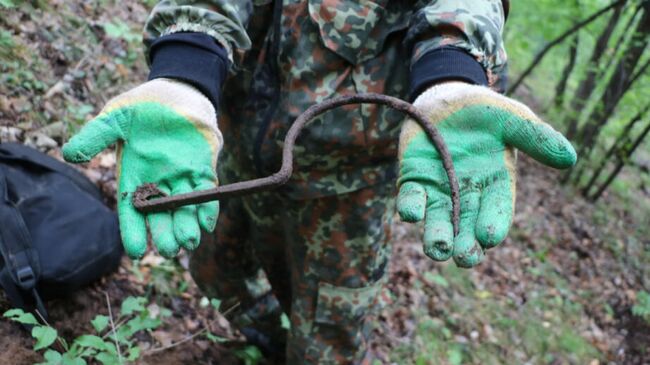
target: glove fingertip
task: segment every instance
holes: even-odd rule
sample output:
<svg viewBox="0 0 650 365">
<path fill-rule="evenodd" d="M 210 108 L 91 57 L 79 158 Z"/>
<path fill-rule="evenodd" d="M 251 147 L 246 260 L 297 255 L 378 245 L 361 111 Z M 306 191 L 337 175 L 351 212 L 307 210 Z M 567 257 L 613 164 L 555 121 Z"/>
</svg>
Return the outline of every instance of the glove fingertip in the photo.
<svg viewBox="0 0 650 365">
<path fill-rule="evenodd" d="M 180 247 L 177 245 L 171 245 L 167 246 L 158 244 L 157 248 L 159 253 L 164 257 L 170 259 L 174 258 L 178 253 L 180 251 Z"/>
<path fill-rule="evenodd" d="M 62 154 L 65 161 L 72 163 L 81 163 L 90 161 L 94 156 L 90 156 L 82 152 L 83 148 L 72 140 L 62 146 Z"/>
<path fill-rule="evenodd" d="M 431 217 L 439 216 L 439 212 L 433 211 L 430 215 L 426 224 L 423 239 L 423 246 L 424 252 L 427 256 L 435 261 L 445 261 L 452 257 L 454 247 L 454 243 L 453 227 L 450 221 L 446 220 L 434 219 Z"/>
<path fill-rule="evenodd" d="M 219 210 L 219 201 L 204 203 L 198 206 L 198 210 L 199 226 L 205 231 L 209 233 L 213 232 L 216 226 L 218 220 Z"/>
<path fill-rule="evenodd" d="M 191 251 L 197 248 L 200 242 L 200 233 L 198 227 L 194 226 L 194 228 L 190 227 L 183 227 L 176 224 L 174 226 L 174 232 L 177 240 L 181 247 Z"/>
<path fill-rule="evenodd" d="M 424 204 L 422 207 L 410 205 L 398 205 L 398 212 L 400 217 L 403 222 L 412 223 L 416 223 L 422 221 L 424 217 Z"/>
<path fill-rule="evenodd" d="M 129 258 L 133 260 L 137 260 L 142 258 L 146 252 L 146 246 L 132 245 L 130 245 L 124 244 L 125 252 Z"/>
<path fill-rule="evenodd" d="M 471 268 L 481 263 L 484 257 L 484 252 L 477 243 L 475 244 L 471 250 L 461 253 L 455 254 L 453 258 L 457 266 L 463 268 Z"/>
<path fill-rule="evenodd" d="M 461 231 L 454 241 L 454 246 L 453 259 L 457 266 L 463 268 L 470 268 L 479 264 L 484 259 L 484 250 L 475 237 L 473 228 L 464 230 L 461 227 Z"/>
<path fill-rule="evenodd" d="M 426 207 L 426 193 L 424 189 L 420 184 L 413 182 L 405 182 L 400 188 L 397 203 L 397 209 L 402 221 L 410 223 L 415 223 L 424 219 Z"/>
<path fill-rule="evenodd" d="M 134 260 L 142 258 L 146 252 L 146 230 L 144 233 L 144 237 L 134 229 L 129 229 L 128 223 L 125 225 L 123 222 L 121 225 L 123 246 L 128 257 Z"/>
<path fill-rule="evenodd" d="M 118 211 L 120 226 L 121 236 L 125 253 L 132 259 L 138 259 L 144 256 L 147 248 L 147 231 L 144 217 L 134 209 L 134 208 L 130 203 L 130 198 L 131 194 L 121 195 L 121 199 L 118 202 Z"/>
<path fill-rule="evenodd" d="M 439 241 L 431 245 L 424 245 L 424 251 L 425 255 L 435 261 L 440 261 L 438 262 L 447 261 L 452 255 L 453 251 L 453 247 L 446 242 Z"/>
<path fill-rule="evenodd" d="M 560 169 L 563 169 L 571 167 L 575 165 L 577 161 L 577 154 L 574 148 L 569 141 L 562 136 L 561 137 L 557 151 L 554 152 L 555 158 L 553 161 L 553 167 Z"/>
<path fill-rule="evenodd" d="M 110 145 L 118 141 L 122 136 L 118 123 L 121 118 L 124 118 L 124 114 L 116 113 L 111 113 L 107 114 L 103 114 L 91 120 L 72 137 L 62 148 L 62 153 L 65 160 L 72 163 L 76 163 L 87 162 Z"/>
<path fill-rule="evenodd" d="M 573 166 L 577 161 L 577 155 L 575 150 L 571 144 L 561 133 L 554 129 L 548 124 L 537 120 L 537 122 L 519 118 L 512 118 L 510 121 L 511 125 L 505 130 L 505 138 L 507 143 L 515 147 L 540 162 L 546 165 L 554 168 L 563 169 Z"/>
<path fill-rule="evenodd" d="M 486 249 L 495 247 L 505 240 L 507 236 L 509 230 L 509 226 L 498 226 L 494 224 L 491 224 L 479 222 L 477 223 L 476 236 L 482 247 Z"/>
</svg>

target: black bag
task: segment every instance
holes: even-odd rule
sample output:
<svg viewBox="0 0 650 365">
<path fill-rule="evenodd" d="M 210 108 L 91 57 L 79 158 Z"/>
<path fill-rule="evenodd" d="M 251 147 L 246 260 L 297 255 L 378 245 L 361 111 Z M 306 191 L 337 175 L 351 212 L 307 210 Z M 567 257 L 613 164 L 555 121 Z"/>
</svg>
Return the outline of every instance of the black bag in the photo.
<svg viewBox="0 0 650 365">
<path fill-rule="evenodd" d="M 115 270 L 119 263 L 122 251 L 116 214 L 103 204 L 99 189 L 89 180 L 73 168 L 31 148 L 15 143 L 0 144 L 0 278 L 0 285 L 13 306 L 25 309 L 37 308 L 42 315 L 46 315 L 41 298 L 46 299 L 64 296 L 98 279 L 103 275 Z"/>
</svg>

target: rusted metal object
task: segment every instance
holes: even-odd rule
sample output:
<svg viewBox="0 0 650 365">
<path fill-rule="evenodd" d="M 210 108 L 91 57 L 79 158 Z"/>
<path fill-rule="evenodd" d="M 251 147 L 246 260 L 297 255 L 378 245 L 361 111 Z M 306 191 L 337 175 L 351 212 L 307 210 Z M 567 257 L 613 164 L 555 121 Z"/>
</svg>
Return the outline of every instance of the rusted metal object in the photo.
<svg viewBox="0 0 650 365">
<path fill-rule="evenodd" d="M 167 196 L 151 183 L 140 186 L 133 195 L 134 206 L 141 212 L 145 213 L 172 210 L 182 206 L 203 203 L 229 197 L 245 195 L 280 187 L 290 179 L 293 169 L 293 149 L 296 140 L 305 125 L 315 117 L 327 111 L 341 106 L 353 104 L 376 104 L 385 105 L 402 112 L 411 118 L 423 128 L 439 153 L 450 184 L 452 207 L 452 220 L 454 231 L 454 236 L 458 234 L 460 208 L 458 183 L 450 154 L 442 138 L 436 129 L 419 110 L 409 103 L 394 97 L 380 94 L 369 93 L 337 97 L 325 101 L 309 108 L 298 117 L 292 125 L 285 138 L 282 154 L 282 164 L 279 171 L 269 176 L 261 178 L 225 185 L 210 189 L 171 196 Z"/>
</svg>

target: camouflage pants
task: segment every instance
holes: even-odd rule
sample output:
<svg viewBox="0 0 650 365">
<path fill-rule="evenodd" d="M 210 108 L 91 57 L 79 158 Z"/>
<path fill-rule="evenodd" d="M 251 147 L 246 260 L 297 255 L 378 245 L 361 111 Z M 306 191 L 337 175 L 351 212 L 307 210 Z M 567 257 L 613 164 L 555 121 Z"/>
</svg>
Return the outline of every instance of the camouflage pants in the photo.
<svg viewBox="0 0 650 365">
<path fill-rule="evenodd" d="M 366 345 L 373 324 L 372 315 L 378 303 L 380 290 L 384 281 L 390 254 L 389 231 L 394 209 L 393 184 L 383 184 L 344 194 L 309 200 L 288 200 L 279 193 L 265 193 L 221 202 L 221 211 L 215 236 L 207 237 L 192 257 L 191 268 L 193 277 L 206 294 L 224 300 L 223 308 L 238 300 L 241 304 L 235 325 L 252 327 L 271 336 L 287 336 L 287 363 L 292 364 L 370 364 L 370 356 Z M 288 336 L 280 327 L 280 317 L 283 311 L 289 315 L 291 326 Z"/>
</svg>

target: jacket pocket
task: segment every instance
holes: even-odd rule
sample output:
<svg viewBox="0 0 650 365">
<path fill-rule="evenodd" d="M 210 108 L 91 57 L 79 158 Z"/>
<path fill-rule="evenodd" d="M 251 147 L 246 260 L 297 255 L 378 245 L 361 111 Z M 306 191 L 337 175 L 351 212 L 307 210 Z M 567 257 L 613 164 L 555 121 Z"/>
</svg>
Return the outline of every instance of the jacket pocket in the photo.
<svg viewBox="0 0 650 365">
<path fill-rule="evenodd" d="M 340 358 L 335 355 L 345 354 L 347 358 L 346 364 L 362 364 L 368 355 L 366 344 L 370 335 L 373 325 L 373 321 L 367 320 L 369 315 L 374 312 L 379 292 L 382 286 L 383 279 L 372 284 L 359 288 L 338 287 L 325 283 L 319 284 L 316 312 L 311 335 L 311 339 L 327 339 L 326 343 L 330 343 L 335 339 L 337 348 L 333 353 L 331 346 L 323 346 L 323 341 L 313 341 L 305 350 L 309 358 L 319 359 L 319 364 L 341 364 Z"/>
<path fill-rule="evenodd" d="M 317 305 L 315 317 L 315 323 L 336 326 L 346 330 L 357 329 L 369 313 L 374 309 L 383 281 L 380 280 L 370 285 L 358 288 L 352 288 L 336 286 L 326 283 L 320 283 L 318 293 Z"/>
<path fill-rule="evenodd" d="M 359 64 L 375 56 L 381 52 L 385 41 L 389 34 L 405 28 L 408 23 L 407 11 L 397 9 L 393 12 L 389 10 L 388 0 L 308 0 L 308 6 L 309 16 L 318 27 L 321 39 L 325 47 L 334 52 L 352 64 Z"/>
</svg>

